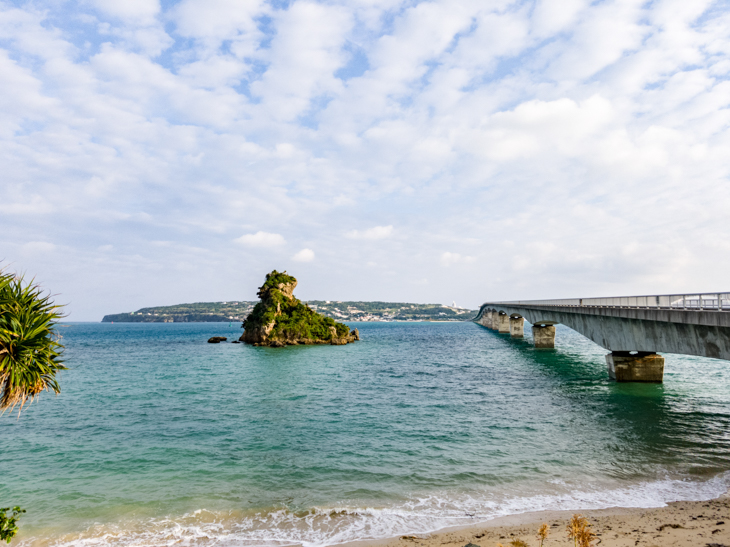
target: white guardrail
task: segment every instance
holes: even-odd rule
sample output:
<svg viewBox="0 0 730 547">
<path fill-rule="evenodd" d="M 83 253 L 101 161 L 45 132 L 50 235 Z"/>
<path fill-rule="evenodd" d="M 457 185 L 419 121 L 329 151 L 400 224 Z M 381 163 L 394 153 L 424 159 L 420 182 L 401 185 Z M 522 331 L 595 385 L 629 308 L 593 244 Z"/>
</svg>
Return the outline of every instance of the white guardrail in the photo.
<svg viewBox="0 0 730 547">
<path fill-rule="evenodd" d="M 630 308 L 653 309 L 672 309 L 705 310 L 730 311 L 730 293 L 707 293 L 699 294 L 688 294 L 662 295 L 619 297 L 562 299 L 500 302 L 494 304 L 517 305 L 591 307 Z"/>
</svg>

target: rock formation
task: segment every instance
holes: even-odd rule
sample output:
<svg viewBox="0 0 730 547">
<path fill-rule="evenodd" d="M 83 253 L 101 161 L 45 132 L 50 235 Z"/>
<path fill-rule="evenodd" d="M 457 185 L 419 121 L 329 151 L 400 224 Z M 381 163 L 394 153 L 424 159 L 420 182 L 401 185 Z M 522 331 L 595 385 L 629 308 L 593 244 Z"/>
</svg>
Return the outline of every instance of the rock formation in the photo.
<svg viewBox="0 0 730 547">
<path fill-rule="evenodd" d="M 293 291 L 297 284 L 296 279 L 285 272 L 280 273 L 275 270 L 266 276 L 266 280 L 257 293 L 260 301 L 244 321 L 242 326 L 245 330 L 239 341 L 258 346 L 282 347 L 287 345 L 310 344 L 322 344 L 343 345 L 360 339 L 358 330 L 349 331 L 347 326 L 328 317 L 322 316 L 294 297 Z"/>
</svg>

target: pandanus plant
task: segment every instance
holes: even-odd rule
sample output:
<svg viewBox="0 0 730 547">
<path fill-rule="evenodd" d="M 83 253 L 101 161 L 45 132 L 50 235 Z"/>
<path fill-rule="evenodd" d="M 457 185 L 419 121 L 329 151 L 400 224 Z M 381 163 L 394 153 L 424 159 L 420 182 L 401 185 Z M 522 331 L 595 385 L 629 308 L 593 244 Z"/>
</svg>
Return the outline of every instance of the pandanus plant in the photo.
<svg viewBox="0 0 730 547">
<path fill-rule="evenodd" d="M 66 368 L 62 363 L 61 354 L 63 347 L 60 342 L 60 336 L 55 329 L 57 322 L 62 316 L 61 307 L 53 303 L 49 296 L 33 283 L 25 283 L 23 277 L 0 271 L 0 413 L 14 409 L 17 405 L 19 414 L 26 402 L 31 401 L 43 391 L 48 390 L 59 394 L 60 390 L 56 377 L 57 372 Z"/>
</svg>

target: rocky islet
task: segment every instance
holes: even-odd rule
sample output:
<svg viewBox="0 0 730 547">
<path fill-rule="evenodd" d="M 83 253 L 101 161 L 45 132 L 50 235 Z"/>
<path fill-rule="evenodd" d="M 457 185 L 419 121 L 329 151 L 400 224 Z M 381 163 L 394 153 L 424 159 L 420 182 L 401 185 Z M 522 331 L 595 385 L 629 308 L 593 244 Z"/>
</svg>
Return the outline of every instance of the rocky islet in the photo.
<svg viewBox="0 0 730 547">
<path fill-rule="evenodd" d="M 335 321 L 318 313 L 293 296 L 293 292 L 297 285 L 297 280 L 286 273 L 275 270 L 266 275 L 266 281 L 259 289 L 257 296 L 261 299 L 243 322 L 244 334 L 240 337 L 240 341 L 257 346 L 282 347 L 289 345 L 309 345 L 320 344 L 345 345 L 360 339 L 358 329 L 350 331 L 347 325 Z"/>
</svg>

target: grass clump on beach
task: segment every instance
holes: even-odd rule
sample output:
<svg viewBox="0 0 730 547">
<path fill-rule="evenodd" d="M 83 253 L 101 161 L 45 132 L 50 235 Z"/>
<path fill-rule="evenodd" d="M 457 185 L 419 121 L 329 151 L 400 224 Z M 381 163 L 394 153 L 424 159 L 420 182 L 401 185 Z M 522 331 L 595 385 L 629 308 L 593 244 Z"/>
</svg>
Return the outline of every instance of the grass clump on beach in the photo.
<svg viewBox="0 0 730 547">
<path fill-rule="evenodd" d="M 579 514 L 574 514 L 566 528 L 568 539 L 573 539 L 574 547 L 592 547 L 594 543 L 596 536 L 592 530 L 589 521 L 584 517 Z"/>
</svg>

